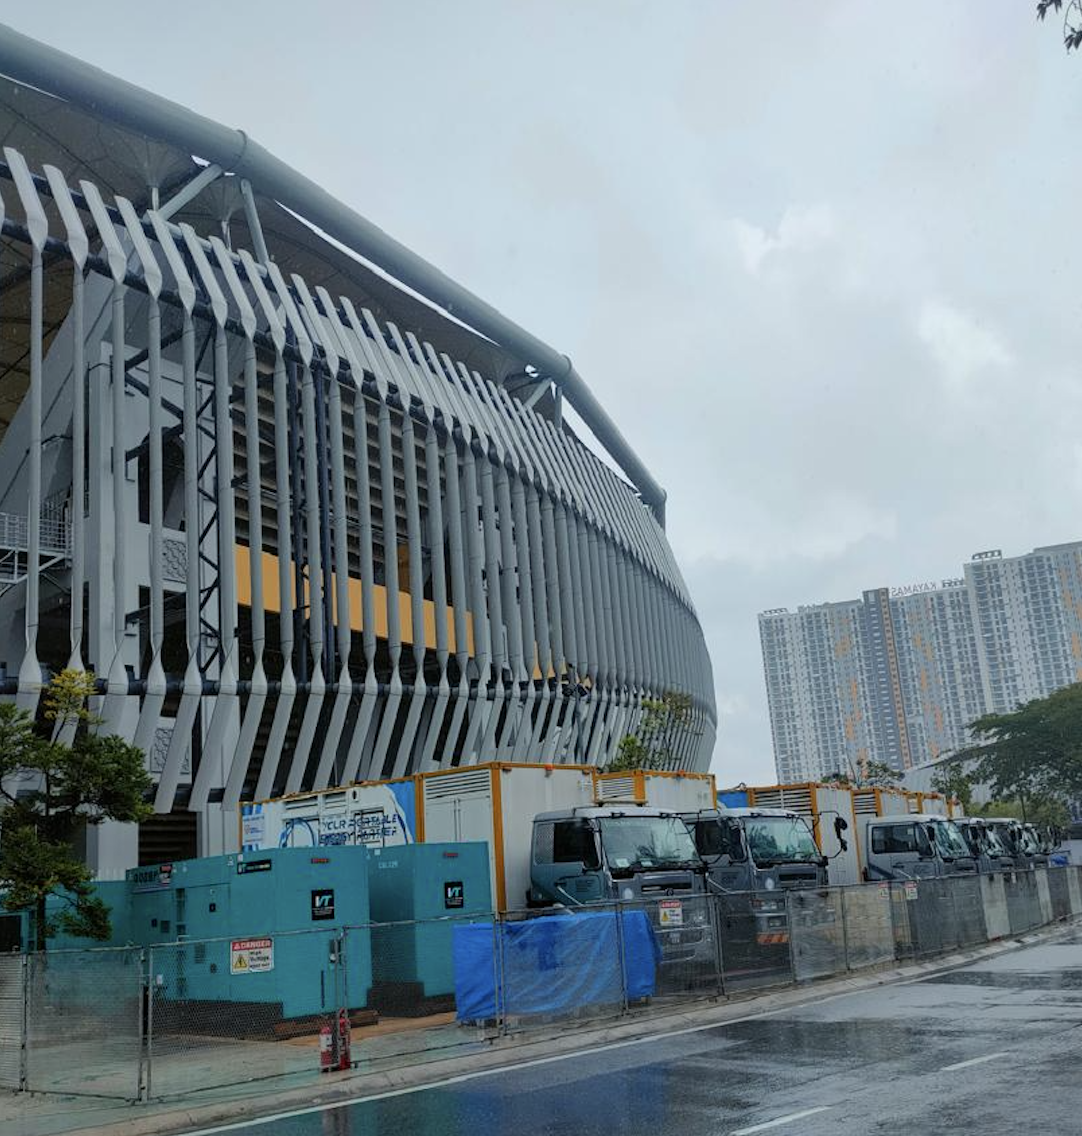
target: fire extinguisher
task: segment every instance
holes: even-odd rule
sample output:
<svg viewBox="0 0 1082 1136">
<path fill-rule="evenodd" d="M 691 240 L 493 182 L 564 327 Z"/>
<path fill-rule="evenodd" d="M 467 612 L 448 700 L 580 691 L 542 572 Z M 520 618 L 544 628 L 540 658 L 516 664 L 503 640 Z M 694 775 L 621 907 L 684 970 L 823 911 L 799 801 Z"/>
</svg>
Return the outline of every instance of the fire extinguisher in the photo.
<svg viewBox="0 0 1082 1136">
<path fill-rule="evenodd" d="M 330 1024 L 326 1024 L 321 1027 L 319 1037 L 319 1058 L 320 1072 L 330 1072 L 334 1066 L 333 1059 L 334 1033 Z"/>
<path fill-rule="evenodd" d="M 347 1070 L 351 1068 L 351 1024 L 347 1010 L 341 1009 L 338 1016 L 338 1055 L 337 1070 Z"/>
</svg>

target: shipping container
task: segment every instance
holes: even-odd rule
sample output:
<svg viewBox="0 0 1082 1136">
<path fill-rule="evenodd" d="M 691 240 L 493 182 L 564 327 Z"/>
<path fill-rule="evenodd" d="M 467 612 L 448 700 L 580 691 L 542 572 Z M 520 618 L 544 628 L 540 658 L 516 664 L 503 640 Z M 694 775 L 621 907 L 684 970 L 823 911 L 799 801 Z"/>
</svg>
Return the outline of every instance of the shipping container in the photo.
<svg viewBox="0 0 1082 1136">
<path fill-rule="evenodd" d="M 941 794 L 932 792 L 927 793 L 907 791 L 908 811 L 912 813 L 921 813 L 929 815 L 950 816 L 947 798 Z"/>
<path fill-rule="evenodd" d="M 366 782 L 316 793 L 297 794 L 241 806 L 239 844 L 242 852 L 275 848 L 350 846 L 380 848 L 414 843 L 422 838 L 418 831 L 419 779 L 414 777 L 382 782 Z"/>
<path fill-rule="evenodd" d="M 899 788 L 868 787 L 852 790 L 854 812 L 857 816 L 872 815 L 881 816 L 902 814 L 910 811 L 908 798 L 906 792 Z"/>
<path fill-rule="evenodd" d="M 498 911 L 525 909 L 530 885 L 530 847 L 533 819 L 538 813 L 594 805 L 594 768 L 581 766 L 504 763 L 488 763 L 423 774 L 419 820 L 423 839 L 427 842 L 485 841 L 490 848 L 491 902 Z"/>
<path fill-rule="evenodd" d="M 630 802 L 655 808 L 684 812 L 715 809 L 717 801 L 714 775 L 706 773 L 637 770 L 635 771 L 597 774 L 595 780 L 595 796 L 599 806 Z"/>
</svg>

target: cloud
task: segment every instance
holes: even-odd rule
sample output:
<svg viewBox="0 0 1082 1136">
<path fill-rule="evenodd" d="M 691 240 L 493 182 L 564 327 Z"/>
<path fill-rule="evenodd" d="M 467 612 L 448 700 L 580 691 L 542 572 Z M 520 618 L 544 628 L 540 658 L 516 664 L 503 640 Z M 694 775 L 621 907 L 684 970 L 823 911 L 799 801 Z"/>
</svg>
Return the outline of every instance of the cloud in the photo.
<svg viewBox="0 0 1082 1136">
<path fill-rule="evenodd" d="M 817 249 L 831 240 L 835 234 L 836 228 L 832 211 L 825 205 L 811 206 L 790 206 L 783 213 L 776 230 L 772 233 L 741 219 L 732 221 L 732 230 L 743 264 L 751 275 L 759 274 L 767 258 L 773 259 L 790 252 L 808 253 Z"/>
<path fill-rule="evenodd" d="M 724 526 L 682 525 L 678 533 L 671 533 L 678 556 L 684 561 L 712 558 L 759 568 L 799 560 L 815 563 L 837 560 L 861 542 L 872 540 L 891 542 L 897 538 L 898 520 L 893 510 L 872 503 L 851 492 L 839 489 L 824 492 L 819 499 L 804 499 L 788 510 L 766 508 L 761 501 L 742 502 L 720 496 L 715 502 L 716 515 L 727 518 Z"/>
<path fill-rule="evenodd" d="M 957 395 L 966 393 L 977 378 L 988 371 L 1008 368 L 1013 362 L 1013 356 L 999 333 L 973 316 L 941 300 L 934 300 L 924 303 L 917 321 L 917 333 L 942 371 L 948 389 Z"/>
</svg>

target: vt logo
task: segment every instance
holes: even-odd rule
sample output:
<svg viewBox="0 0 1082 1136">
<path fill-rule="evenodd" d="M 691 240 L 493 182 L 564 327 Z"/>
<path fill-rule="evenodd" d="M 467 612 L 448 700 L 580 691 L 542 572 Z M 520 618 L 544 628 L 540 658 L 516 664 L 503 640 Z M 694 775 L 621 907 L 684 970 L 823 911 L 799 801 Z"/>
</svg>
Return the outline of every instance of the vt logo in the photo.
<svg viewBox="0 0 1082 1136">
<path fill-rule="evenodd" d="M 333 919 L 335 911 L 334 904 L 334 889 L 317 889 L 311 891 L 311 920 L 324 920 Z"/>
<path fill-rule="evenodd" d="M 449 881 L 444 883 L 444 904 L 446 909 L 461 908 L 464 906 L 464 887 L 462 881 Z"/>
</svg>

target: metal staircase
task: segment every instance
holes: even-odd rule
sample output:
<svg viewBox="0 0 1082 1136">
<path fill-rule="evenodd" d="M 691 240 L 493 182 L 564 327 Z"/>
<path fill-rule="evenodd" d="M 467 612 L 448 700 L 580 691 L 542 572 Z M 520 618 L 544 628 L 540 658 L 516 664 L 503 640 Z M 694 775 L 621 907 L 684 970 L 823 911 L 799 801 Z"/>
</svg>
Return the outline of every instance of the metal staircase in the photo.
<svg viewBox="0 0 1082 1136">
<path fill-rule="evenodd" d="M 6 588 L 26 580 L 28 569 L 28 517 L 0 512 L 0 587 Z M 39 568 L 43 573 L 59 564 L 68 562 L 70 558 L 70 528 L 66 518 L 61 512 L 50 515 L 43 515 L 41 519 L 40 552 Z"/>
</svg>

